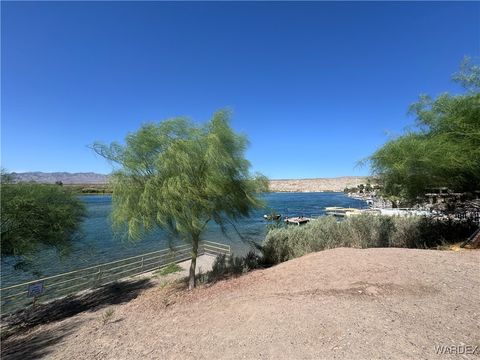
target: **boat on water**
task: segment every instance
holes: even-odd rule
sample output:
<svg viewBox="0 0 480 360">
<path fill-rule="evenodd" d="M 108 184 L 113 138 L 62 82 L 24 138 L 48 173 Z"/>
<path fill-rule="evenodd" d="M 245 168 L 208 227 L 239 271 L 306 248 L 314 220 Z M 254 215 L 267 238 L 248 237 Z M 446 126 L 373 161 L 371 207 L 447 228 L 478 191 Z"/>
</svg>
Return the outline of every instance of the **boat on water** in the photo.
<svg viewBox="0 0 480 360">
<path fill-rule="evenodd" d="M 279 214 L 264 214 L 263 216 L 265 220 L 271 221 L 276 220 L 282 219 L 280 218 L 283 217 Z"/>
</svg>

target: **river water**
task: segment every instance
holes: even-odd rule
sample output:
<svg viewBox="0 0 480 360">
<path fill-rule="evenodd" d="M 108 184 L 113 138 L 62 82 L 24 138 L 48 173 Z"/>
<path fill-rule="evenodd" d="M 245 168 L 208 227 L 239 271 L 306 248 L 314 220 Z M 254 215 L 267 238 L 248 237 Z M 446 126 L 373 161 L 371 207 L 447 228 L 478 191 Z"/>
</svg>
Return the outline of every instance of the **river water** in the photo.
<svg viewBox="0 0 480 360">
<path fill-rule="evenodd" d="M 140 241 L 127 240 L 123 234 L 112 231 L 110 216 L 112 204 L 110 195 L 89 195 L 81 197 L 87 208 L 87 216 L 73 242 L 69 252 L 60 256 L 52 250 L 44 249 L 31 259 L 32 265 L 29 272 L 14 269 L 8 261 L 2 261 L 1 287 L 21 282 L 95 265 L 166 248 L 170 242 L 179 243 L 179 241 L 170 237 L 163 230 L 156 230 L 142 237 Z M 265 237 L 267 222 L 263 219 L 263 215 L 273 210 L 277 213 L 290 216 L 301 216 L 320 215 L 324 214 L 325 207 L 334 206 L 366 208 L 365 202 L 347 197 L 342 193 L 323 193 L 268 193 L 262 196 L 267 208 L 254 211 L 251 216 L 235 223 L 236 232 L 232 225 L 227 225 L 227 232 L 223 233 L 218 225 L 210 224 L 202 239 L 228 244 L 231 246 L 233 253 L 240 255 L 249 250 L 248 241 L 262 242 Z"/>
</svg>

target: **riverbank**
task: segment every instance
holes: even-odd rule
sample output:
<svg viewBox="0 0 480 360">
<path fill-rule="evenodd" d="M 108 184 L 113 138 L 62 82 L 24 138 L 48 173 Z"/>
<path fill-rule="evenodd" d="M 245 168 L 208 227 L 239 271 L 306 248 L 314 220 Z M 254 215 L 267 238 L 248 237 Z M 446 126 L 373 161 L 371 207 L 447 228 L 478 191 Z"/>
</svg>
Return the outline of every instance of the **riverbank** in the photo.
<svg viewBox="0 0 480 360">
<path fill-rule="evenodd" d="M 480 315 L 477 310 L 480 301 L 478 272 L 480 259 L 480 251 L 443 251 L 402 249 L 354 249 L 340 248 L 306 255 L 271 268 L 252 272 L 241 277 L 198 288 L 190 292 L 179 286 L 156 286 L 147 288 L 130 300 L 87 311 L 64 320 L 36 327 L 26 333 L 13 336 L 2 343 L 3 359 L 51 358 L 101 359 L 193 359 L 234 358 L 263 359 L 322 358 L 360 359 L 383 358 L 399 359 L 412 358 L 449 358 L 437 353 L 440 346 L 480 346 Z M 108 320 L 104 320 L 107 309 L 112 311 Z"/>
<path fill-rule="evenodd" d="M 41 277 L 49 276 L 122 259 L 168 248 L 172 239 L 163 231 L 157 229 L 143 235 L 141 241 L 127 241 L 121 234 L 112 230 L 111 222 L 112 198 L 107 195 L 90 195 L 81 197 L 87 209 L 87 216 L 82 225 L 78 237 L 72 245 L 71 252 L 60 257 L 50 251 L 41 251 L 32 261 L 32 266 L 41 272 Z M 293 216 L 317 214 L 323 214 L 325 207 L 331 206 L 352 207 L 364 207 L 365 203 L 359 200 L 352 199 L 341 193 L 266 193 L 261 196 L 267 208 L 254 210 L 248 218 L 239 219 L 235 224 L 235 228 L 229 224 L 226 225 L 227 234 L 216 224 L 210 223 L 202 239 L 230 245 L 233 253 L 239 256 L 249 251 L 250 247 L 245 240 L 261 243 L 265 238 L 268 223 L 264 219 L 263 215 L 272 211 L 287 216 Z M 6 286 L 33 280 L 39 277 L 29 272 L 24 272 L 14 269 L 8 262 L 2 262 L 1 274 L 2 286 Z"/>
</svg>

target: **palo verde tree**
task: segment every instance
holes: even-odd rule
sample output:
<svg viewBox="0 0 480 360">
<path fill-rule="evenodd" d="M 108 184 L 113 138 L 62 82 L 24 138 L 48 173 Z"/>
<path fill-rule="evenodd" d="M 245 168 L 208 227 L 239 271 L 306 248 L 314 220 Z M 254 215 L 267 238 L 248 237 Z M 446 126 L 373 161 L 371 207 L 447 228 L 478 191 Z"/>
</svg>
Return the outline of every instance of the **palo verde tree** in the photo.
<svg viewBox="0 0 480 360">
<path fill-rule="evenodd" d="M 137 132 L 128 134 L 124 145 L 117 143 L 107 145 L 96 143 L 92 146 L 95 152 L 117 165 L 111 177 L 113 192 L 113 223 L 117 225 L 127 225 L 129 237 L 138 238 L 142 232 L 158 226 L 192 245 L 192 258 L 189 276 L 189 289 L 195 288 L 195 270 L 199 244 L 201 237 L 209 222 L 215 222 L 223 227 L 225 222 L 248 216 L 252 209 L 262 205 L 255 195 L 259 188 L 259 183 L 265 185 L 265 178 L 260 181 L 249 174 L 250 163 L 243 157 L 248 142 L 245 137 L 234 132 L 229 125 L 229 113 L 223 110 L 215 113 L 212 119 L 203 126 L 199 126 L 184 118 L 175 118 L 159 123 L 144 124 Z"/>
<path fill-rule="evenodd" d="M 457 95 L 443 94 L 434 99 L 427 96 L 421 96 L 419 101 L 411 106 L 411 112 L 416 116 L 416 126 L 401 136 L 391 140 L 386 143 L 370 157 L 373 172 L 380 177 L 386 195 L 406 200 L 411 202 L 424 195 L 428 188 L 437 187 L 447 187 L 458 192 L 469 192 L 480 189 L 480 67 L 466 59 L 462 65 L 460 72 L 454 75 L 453 80 L 463 86 L 465 93 Z"/>
<path fill-rule="evenodd" d="M 17 260 L 15 264 L 18 268 L 22 265 L 25 270 L 31 270 L 28 266 L 30 257 L 36 253 L 40 248 L 52 248 L 61 253 L 67 252 L 72 244 L 72 238 L 77 231 L 85 215 L 85 207 L 75 194 L 59 186 L 33 183 L 13 183 L 11 176 L 2 170 L 1 181 L 1 246 L 2 260 L 13 257 Z"/>
</svg>

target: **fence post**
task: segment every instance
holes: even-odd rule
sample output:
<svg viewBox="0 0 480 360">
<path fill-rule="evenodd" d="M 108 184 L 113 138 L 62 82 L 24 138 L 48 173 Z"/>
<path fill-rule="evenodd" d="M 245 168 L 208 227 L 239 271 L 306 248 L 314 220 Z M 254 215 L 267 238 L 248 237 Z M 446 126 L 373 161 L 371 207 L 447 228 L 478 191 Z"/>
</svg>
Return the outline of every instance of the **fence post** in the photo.
<svg viewBox="0 0 480 360">
<path fill-rule="evenodd" d="M 94 286 L 92 287 L 96 287 L 100 285 L 101 283 L 101 273 L 100 266 L 98 266 L 97 269 L 97 271 L 94 276 Z"/>
</svg>

